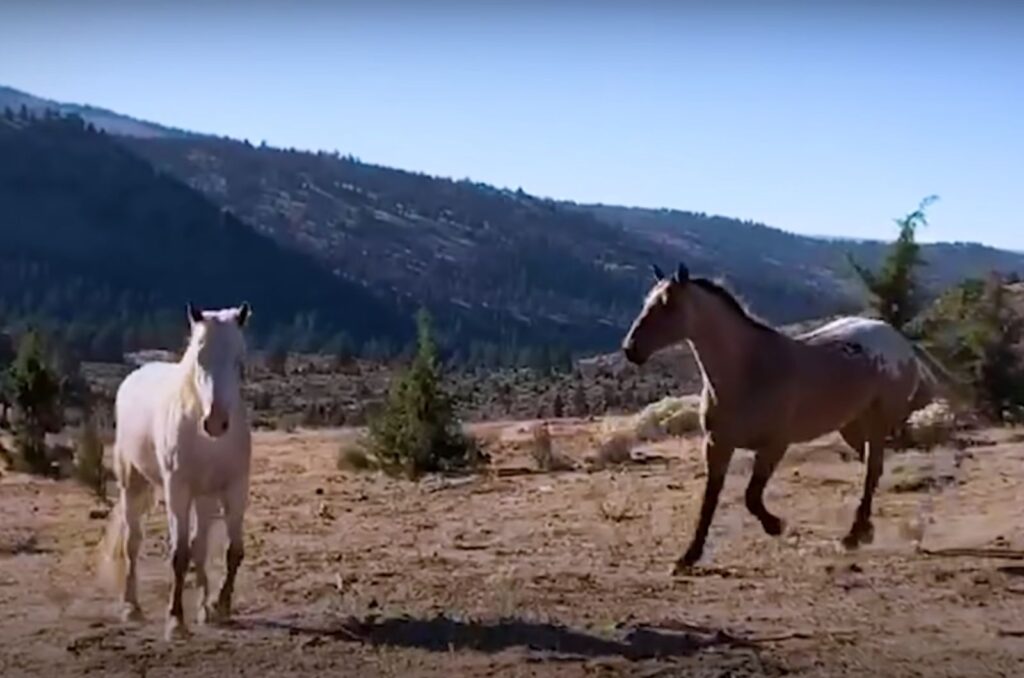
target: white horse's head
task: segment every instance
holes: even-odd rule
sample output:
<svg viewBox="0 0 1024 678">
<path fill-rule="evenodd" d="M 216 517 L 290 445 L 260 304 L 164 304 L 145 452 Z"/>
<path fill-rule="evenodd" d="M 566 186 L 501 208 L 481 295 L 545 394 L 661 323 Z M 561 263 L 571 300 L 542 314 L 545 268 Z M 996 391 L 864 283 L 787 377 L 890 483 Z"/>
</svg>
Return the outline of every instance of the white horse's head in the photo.
<svg viewBox="0 0 1024 678">
<path fill-rule="evenodd" d="M 211 437 L 219 437 L 229 429 L 232 414 L 237 410 L 241 397 L 241 385 L 246 349 L 242 330 L 250 315 L 249 303 L 243 303 L 240 307 L 205 312 L 189 303 L 188 310 L 191 327 L 189 351 L 194 357 L 194 367 L 191 373 L 201 409 L 203 430 Z"/>
</svg>

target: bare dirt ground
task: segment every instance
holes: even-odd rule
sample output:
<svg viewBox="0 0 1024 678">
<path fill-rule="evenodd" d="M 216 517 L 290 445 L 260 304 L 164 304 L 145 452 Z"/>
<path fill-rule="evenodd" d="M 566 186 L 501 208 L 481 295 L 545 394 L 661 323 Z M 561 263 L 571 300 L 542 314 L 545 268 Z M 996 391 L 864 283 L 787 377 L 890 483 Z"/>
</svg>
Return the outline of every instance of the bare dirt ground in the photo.
<svg viewBox="0 0 1024 678">
<path fill-rule="evenodd" d="M 1010 430 L 973 432 L 975 447 L 891 455 L 875 506 L 876 543 L 849 555 L 838 548 L 861 490 L 862 464 L 841 461 L 836 438 L 793 448 L 767 490 L 767 505 L 788 520 L 784 538 L 768 538 L 743 506 L 742 492 L 750 471 L 750 455 L 737 454 L 700 571 L 679 579 L 668 573 L 689 539 L 704 481 L 696 439 L 665 441 L 644 450 L 662 458 L 613 470 L 526 474 L 514 472 L 415 483 L 335 470 L 335 452 L 351 431 L 258 434 L 247 548 L 236 597 L 237 623 L 227 628 L 197 628 L 188 643 L 166 644 L 161 637 L 169 578 L 161 505 L 150 515 L 140 584 L 148 622 L 133 627 L 117 621 L 111 597 L 94 585 L 93 552 L 105 522 L 89 513 L 99 506 L 78 486 L 9 475 L 0 478 L 0 664 L 1 675 L 216 676 L 246 675 L 461 676 L 1024 676 L 1024 560 L 922 553 L 919 548 L 1024 548 L 1024 437 Z M 530 467 L 525 426 L 512 423 L 479 427 L 494 443 L 496 467 Z M 556 428 L 556 443 L 579 459 L 587 451 L 579 423 Z M 215 538 L 214 575 L 222 573 L 223 526 Z"/>
</svg>

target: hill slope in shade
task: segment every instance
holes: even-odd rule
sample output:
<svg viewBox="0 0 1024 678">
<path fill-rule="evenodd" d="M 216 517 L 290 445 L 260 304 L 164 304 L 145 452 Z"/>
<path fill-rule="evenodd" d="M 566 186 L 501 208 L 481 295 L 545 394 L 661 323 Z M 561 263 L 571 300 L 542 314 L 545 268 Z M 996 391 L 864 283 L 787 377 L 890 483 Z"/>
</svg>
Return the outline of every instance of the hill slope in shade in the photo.
<svg viewBox="0 0 1024 678">
<path fill-rule="evenodd" d="M 254 306 L 253 332 L 264 339 L 280 334 L 293 341 L 322 341 L 341 333 L 360 345 L 372 339 L 386 339 L 399 345 L 411 336 L 410 311 L 399 312 L 393 300 L 380 300 L 359 285 L 337 277 L 300 254 L 280 247 L 180 182 L 157 171 L 102 132 L 90 130 L 78 119 L 49 119 L 22 124 L 0 119 L 0 318 L 57 321 L 78 343 L 91 342 L 94 354 L 117 356 L 126 348 L 161 346 L 179 347 L 186 323 L 184 307 L 187 301 L 210 307 L 234 305 L 248 299 Z"/>
</svg>

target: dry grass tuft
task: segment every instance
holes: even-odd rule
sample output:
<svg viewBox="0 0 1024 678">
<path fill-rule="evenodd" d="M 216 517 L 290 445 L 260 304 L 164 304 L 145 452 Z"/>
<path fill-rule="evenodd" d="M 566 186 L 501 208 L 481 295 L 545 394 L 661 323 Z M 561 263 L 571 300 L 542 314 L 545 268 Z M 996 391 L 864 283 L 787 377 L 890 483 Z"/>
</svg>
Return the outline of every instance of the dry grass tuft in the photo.
<svg viewBox="0 0 1024 678">
<path fill-rule="evenodd" d="M 357 443 L 347 442 L 339 448 L 336 460 L 336 465 L 339 470 L 344 471 L 359 472 L 379 470 L 380 465 L 378 460 L 362 446 Z"/>
<path fill-rule="evenodd" d="M 939 400 L 913 413 L 909 419 L 906 429 L 909 442 L 915 447 L 926 450 L 950 443 L 954 437 L 957 427 L 957 421 L 955 413 L 945 401 Z"/>
<path fill-rule="evenodd" d="M 677 437 L 698 431 L 700 427 L 700 397 L 692 395 L 680 397 L 667 397 L 645 407 L 633 420 L 633 430 L 638 440 L 655 442 L 670 437 Z"/>
<path fill-rule="evenodd" d="M 555 450 L 549 428 L 545 422 L 533 428 L 531 442 L 530 453 L 538 469 L 544 472 L 553 472 L 574 470 L 577 466 L 571 459 Z"/>
<path fill-rule="evenodd" d="M 92 491 L 96 498 L 103 502 L 107 502 L 107 482 L 112 478 L 112 474 L 104 464 L 104 454 L 105 450 L 101 436 L 92 418 L 87 418 L 84 422 L 78 438 L 74 452 L 74 474 L 77 480 Z"/>
</svg>

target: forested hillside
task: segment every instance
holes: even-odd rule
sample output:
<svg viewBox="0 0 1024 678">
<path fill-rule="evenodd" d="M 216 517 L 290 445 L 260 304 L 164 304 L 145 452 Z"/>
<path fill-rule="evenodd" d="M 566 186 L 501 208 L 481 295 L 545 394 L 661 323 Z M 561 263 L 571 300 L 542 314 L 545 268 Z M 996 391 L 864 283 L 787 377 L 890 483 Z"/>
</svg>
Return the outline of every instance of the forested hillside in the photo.
<svg viewBox="0 0 1024 678">
<path fill-rule="evenodd" d="M 248 299 L 254 306 L 253 330 L 258 339 L 296 344 L 338 342 L 366 348 L 368 342 L 387 340 L 398 346 L 411 333 L 410 310 L 400 309 L 393 299 L 382 301 L 357 284 L 339 278 L 295 252 L 284 249 L 172 177 L 158 171 L 106 135 L 77 118 L 46 117 L 30 120 L 8 115 L 0 119 L 0 322 L 35 322 L 50 326 L 95 357 L 119 358 L 125 349 L 160 346 L 179 347 L 186 325 L 184 306 L 187 301 L 210 306 L 233 305 Z"/>
<path fill-rule="evenodd" d="M 335 154 L 309 153 L 255 146 L 231 140 L 205 139 L 125 139 L 128 147 L 230 209 L 256 229 L 372 287 L 391 289 L 425 304 L 448 321 L 437 324 L 469 338 L 479 337 L 479 330 L 464 328 L 486 312 L 502 327 L 518 321 L 529 324 L 515 334 L 522 344 L 562 342 L 583 351 L 612 349 L 631 320 L 649 283 L 650 263 L 670 267 L 682 259 L 698 274 L 724 278 L 764 319 L 785 324 L 863 307 L 864 291 L 853 274 L 847 255 L 873 267 L 880 261 L 885 245 L 877 242 L 833 241 L 804 237 L 750 222 L 683 212 L 580 205 L 539 199 L 524 193 L 375 166 Z M 990 270 L 1024 271 L 1024 256 L 977 245 L 925 245 L 924 287 L 933 295 L 967 275 L 982 275 Z M 507 346 L 512 332 L 502 330 L 502 341 Z"/>
</svg>

